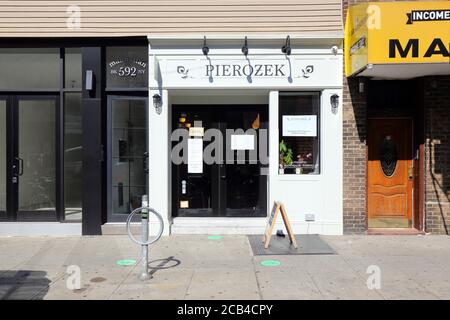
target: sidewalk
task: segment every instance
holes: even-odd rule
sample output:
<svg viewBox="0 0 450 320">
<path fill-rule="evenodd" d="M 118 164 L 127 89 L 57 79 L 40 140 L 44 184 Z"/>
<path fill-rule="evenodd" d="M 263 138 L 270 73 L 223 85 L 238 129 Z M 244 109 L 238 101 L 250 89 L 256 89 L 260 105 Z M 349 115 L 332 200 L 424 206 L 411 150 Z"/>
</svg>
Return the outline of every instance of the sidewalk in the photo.
<svg viewBox="0 0 450 320">
<path fill-rule="evenodd" d="M 337 255 L 257 256 L 253 256 L 246 236 L 226 236 L 218 240 L 211 240 L 206 236 L 167 236 L 150 248 L 150 259 L 154 278 L 143 284 L 137 277 L 140 270 L 139 260 L 136 266 L 120 266 L 115 263 L 122 259 L 139 259 L 139 247 L 124 236 L 74 237 L 14 237 L 0 238 L 0 299 L 191 299 L 422 299 L 450 299 L 450 237 L 440 236 L 322 236 L 336 251 Z M 68 290 L 66 283 L 69 276 L 66 272 L 70 265 L 77 265 L 81 271 L 81 290 Z M 381 273 L 381 289 L 368 289 L 366 282 L 369 276 L 366 272 L 370 265 L 379 266 Z M 282 263 L 278 266 L 266 267 L 261 265 L 262 260 L 275 259 Z"/>
</svg>

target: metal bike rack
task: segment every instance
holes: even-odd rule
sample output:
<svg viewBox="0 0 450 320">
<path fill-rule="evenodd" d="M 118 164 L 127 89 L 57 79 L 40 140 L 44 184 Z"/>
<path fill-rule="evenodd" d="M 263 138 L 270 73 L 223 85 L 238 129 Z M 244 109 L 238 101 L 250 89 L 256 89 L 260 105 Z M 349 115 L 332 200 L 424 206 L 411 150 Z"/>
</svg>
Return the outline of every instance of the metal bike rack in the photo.
<svg viewBox="0 0 450 320">
<path fill-rule="evenodd" d="M 141 207 L 136 209 L 131 212 L 127 219 L 126 224 L 127 232 L 130 239 L 137 244 L 141 245 L 142 265 L 142 271 L 139 277 L 142 280 L 147 280 L 151 278 L 148 272 L 148 246 L 154 243 L 159 240 L 162 234 L 164 229 L 164 225 L 163 220 L 161 216 L 157 211 L 152 208 L 148 207 L 148 196 L 143 194 L 142 199 Z M 139 212 L 141 212 L 141 220 L 142 240 L 139 240 L 134 237 L 131 231 L 131 222 L 134 215 Z M 149 213 L 153 213 L 159 221 L 160 226 L 159 231 L 154 239 L 149 240 Z"/>
</svg>

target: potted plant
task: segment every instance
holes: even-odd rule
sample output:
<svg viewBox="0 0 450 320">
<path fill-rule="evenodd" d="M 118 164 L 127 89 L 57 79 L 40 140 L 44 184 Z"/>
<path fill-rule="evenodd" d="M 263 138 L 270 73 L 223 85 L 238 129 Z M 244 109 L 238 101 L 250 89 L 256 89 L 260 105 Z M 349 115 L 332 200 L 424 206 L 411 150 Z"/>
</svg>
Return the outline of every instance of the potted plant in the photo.
<svg viewBox="0 0 450 320">
<path fill-rule="evenodd" d="M 293 154 L 292 149 L 288 147 L 284 140 L 281 140 L 280 144 L 279 145 L 279 153 L 280 163 L 279 174 L 284 174 L 284 167 L 287 166 L 292 165 L 293 161 Z"/>
</svg>

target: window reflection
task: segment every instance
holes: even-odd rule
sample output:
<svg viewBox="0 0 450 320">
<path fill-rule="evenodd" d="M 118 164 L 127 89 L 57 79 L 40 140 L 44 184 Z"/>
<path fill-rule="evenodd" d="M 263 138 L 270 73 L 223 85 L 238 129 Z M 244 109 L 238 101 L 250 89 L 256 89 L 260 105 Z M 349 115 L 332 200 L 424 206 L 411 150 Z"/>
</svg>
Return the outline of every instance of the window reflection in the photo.
<svg viewBox="0 0 450 320">
<path fill-rule="evenodd" d="M 0 89 L 28 89 L 51 88 L 59 88 L 60 84 L 60 48 L 0 48 Z"/>
<path fill-rule="evenodd" d="M 6 214 L 6 141 L 6 100 L 0 100 L 0 221 L 6 218 L 5 212 Z"/>
<path fill-rule="evenodd" d="M 66 93 L 65 98 L 65 114 L 64 143 L 64 174 L 65 196 L 65 220 L 81 220 L 82 216 L 82 124 L 81 101 L 81 93 Z"/>
<path fill-rule="evenodd" d="M 81 48 L 65 48 L 65 73 L 64 71 L 65 78 L 65 88 L 69 88 L 71 89 L 75 88 L 80 89 L 82 88 L 82 65 Z"/>
</svg>

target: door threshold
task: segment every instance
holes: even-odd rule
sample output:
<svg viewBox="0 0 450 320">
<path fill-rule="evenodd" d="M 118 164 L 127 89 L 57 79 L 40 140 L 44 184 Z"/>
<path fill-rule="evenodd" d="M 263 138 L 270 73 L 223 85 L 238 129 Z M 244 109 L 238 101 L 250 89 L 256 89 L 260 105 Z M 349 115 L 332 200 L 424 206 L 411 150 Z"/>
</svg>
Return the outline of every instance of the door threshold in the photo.
<svg viewBox="0 0 450 320">
<path fill-rule="evenodd" d="M 414 228 L 368 228 L 366 234 L 369 235 L 423 235 L 426 233 L 425 232 L 418 230 Z"/>
<path fill-rule="evenodd" d="M 0 222 L 0 237 L 5 236 L 82 236 L 82 227 L 81 223 L 72 223 L 50 222 Z"/>
<path fill-rule="evenodd" d="M 267 218 L 263 217 L 175 217 L 171 226 L 171 234 L 183 235 L 190 234 L 263 234 L 265 230 Z"/>
</svg>

